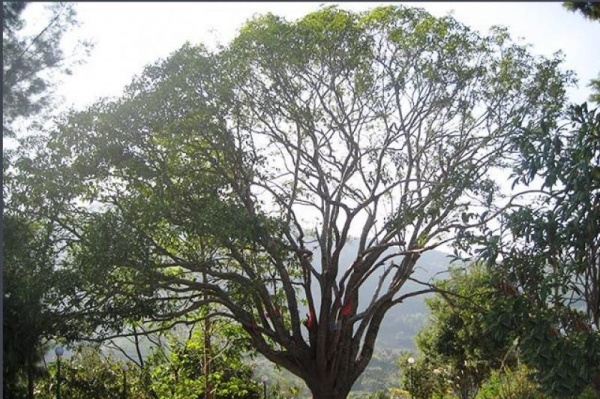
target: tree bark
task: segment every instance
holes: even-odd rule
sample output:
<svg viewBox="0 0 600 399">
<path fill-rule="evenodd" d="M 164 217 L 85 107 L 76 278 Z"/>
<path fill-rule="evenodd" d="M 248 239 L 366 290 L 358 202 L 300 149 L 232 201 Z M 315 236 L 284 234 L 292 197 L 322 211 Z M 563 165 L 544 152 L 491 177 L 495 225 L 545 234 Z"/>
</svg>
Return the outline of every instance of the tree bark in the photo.
<svg viewBox="0 0 600 399">
<path fill-rule="evenodd" d="M 34 399 L 34 380 L 35 364 L 30 360 L 27 365 L 27 369 L 28 389 L 28 399 Z"/>
</svg>

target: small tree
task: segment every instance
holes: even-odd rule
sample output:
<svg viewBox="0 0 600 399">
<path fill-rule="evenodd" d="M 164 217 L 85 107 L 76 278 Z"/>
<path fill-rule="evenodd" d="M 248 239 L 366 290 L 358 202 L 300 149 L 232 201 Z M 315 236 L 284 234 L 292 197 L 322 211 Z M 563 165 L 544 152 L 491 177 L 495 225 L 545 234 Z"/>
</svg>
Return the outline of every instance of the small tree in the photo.
<svg viewBox="0 0 600 399">
<path fill-rule="evenodd" d="M 415 361 L 409 364 L 408 359 L 412 357 L 410 353 L 405 353 L 400 356 L 396 362 L 400 370 L 400 379 L 401 385 L 408 394 L 410 398 L 419 399 L 430 399 L 435 393 L 439 393 L 439 384 L 441 375 L 434 373 L 434 368 L 432 363 L 426 357 L 411 358 Z"/>
<path fill-rule="evenodd" d="M 538 380 L 546 391 L 558 395 L 576 395 L 592 383 L 600 393 L 600 256 L 600 152 L 600 113 L 583 106 L 571 106 L 568 111 L 568 120 L 561 126 L 555 121 L 549 121 L 536 129 L 526 129 L 514 140 L 522 155 L 515 172 L 515 182 L 534 185 L 534 178 L 542 184 L 539 196 L 527 206 L 521 205 L 505 215 L 503 238 L 494 240 L 486 252 L 491 259 L 501 256 L 503 261 L 495 267 L 497 297 L 495 313 L 498 331 L 508 331 L 518 338 L 522 358 L 535 372 Z"/>
<path fill-rule="evenodd" d="M 74 399 L 95 398 L 120 399 L 124 397 L 125 381 L 124 372 L 121 367 L 127 363 L 119 362 L 111 356 L 106 357 L 101 354 L 98 346 L 83 345 L 76 348 L 70 359 L 62 359 L 61 364 L 61 374 L 60 385 L 61 397 Z M 36 398 L 45 399 L 56 399 L 57 385 L 57 365 L 54 361 L 48 367 L 48 374 L 36 384 Z M 140 375 L 138 370 L 131 368 L 126 371 L 128 391 L 139 384 Z M 148 399 L 153 398 L 137 391 L 135 394 L 127 397 L 139 399 Z"/>
<path fill-rule="evenodd" d="M 59 216 L 68 237 L 71 268 L 91 277 L 73 292 L 71 305 L 106 318 L 108 327 L 118 328 L 117 311 L 132 317 L 167 320 L 192 312 L 211 302 L 215 313 L 240 322 L 256 350 L 303 379 L 317 399 L 345 398 L 371 359 L 380 324 L 388 310 L 408 298 L 435 289 L 429 286 L 415 292 L 401 291 L 422 253 L 452 241 L 489 218 L 478 213 L 494 201 L 495 185 L 488 172 L 503 164 L 506 149 L 518 127 L 535 124 L 541 115 L 554 115 L 561 107 L 570 75 L 559 71 L 560 59 L 533 58 L 525 48 L 511 43 L 507 32 L 498 28 L 486 37 L 472 31 L 450 17 L 436 18 L 422 10 L 389 6 L 356 15 L 330 6 L 292 23 L 268 14 L 249 21 L 230 45 L 211 54 L 202 47 L 185 46 L 164 61 L 148 67 L 117 101 L 101 101 L 83 112 L 71 114 L 43 141 L 32 160 L 19 163 L 22 176 Z M 380 279 L 375 293 L 360 289 L 368 278 Z"/>
<path fill-rule="evenodd" d="M 249 354 L 250 350 L 244 337 L 243 330 L 229 322 L 214 320 L 210 325 L 210 332 L 200 328 L 192 329 L 188 338 L 182 341 L 181 337 L 173 336 L 166 352 L 162 350 L 155 352 L 146 362 L 146 367 L 151 375 L 151 390 L 161 398 L 186 398 L 199 396 L 199 392 L 205 392 L 204 397 L 251 399 L 256 399 L 260 398 L 261 386 L 253 378 L 253 371 L 246 361 L 245 355 Z M 211 338 L 210 348 L 206 347 L 206 337 L 207 333 Z"/>
<path fill-rule="evenodd" d="M 494 290 L 491 284 L 491 277 L 481 264 L 473 264 L 467 267 L 452 267 L 449 279 L 438 282 L 437 286 L 445 292 L 425 300 L 431 311 L 431 321 L 418 334 L 416 340 L 418 348 L 424 358 L 431 364 L 430 368 L 435 370 L 451 382 L 448 386 L 460 397 L 464 399 L 474 398 L 482 383 L 490 376 L 493 370 L 515 364 L 516 355 L 509 336 L 495 334 L 495 321 L 490 315 Z"/>
</svg>

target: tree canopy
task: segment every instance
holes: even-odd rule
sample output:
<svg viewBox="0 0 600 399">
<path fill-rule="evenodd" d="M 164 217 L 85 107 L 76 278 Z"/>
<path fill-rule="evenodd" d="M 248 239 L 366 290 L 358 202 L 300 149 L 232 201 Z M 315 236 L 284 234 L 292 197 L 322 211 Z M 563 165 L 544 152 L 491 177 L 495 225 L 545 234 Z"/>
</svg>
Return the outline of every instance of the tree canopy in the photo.
<svg viewBox="0 0 600 399">
<path fill-rule="evenodd" d="M 328 7 L 291 22 L 270 14 L 251 19 L 230 44 L 212 53 L 202 46 L 186 45 L 167 58 L 147 67 L 116 101 L 102 100 L 82 112 L 71 112 L 48 134 L 31 141 L 16 164 L 21 184 L 10 189 L 21 210 L 55 219 L 64 245 L 62 263 L 66 271 L 86 277 L 82 285 L 72 287 L 62 306 L 104 320 L 107 330 L 118 329 L 125 319 L 172 320 L 210 304 L 215 314 L 240 322 L 257 351 L 302 378 L 317 398 L 344 398 L 370 361 L 380 324 L 387 311 L 407 298 L 436 289 L 428 285 L 415 292 L 402 291 L 422 253 L 469 235 L 471 230 L 491 218 L 497 186 L 490 174 L 504 164 L 514 133 L 560 114 L 571 75 L 561 69 L 561 55 L 549 58 L 531 56 L 526 47 L 514 44 L 505 30 L 498 28 L 483 36 L 449 17 L 437 18 L 420 9 L 389 5 L 359 14 Z M 339 259 L 351 240 L 359 245 L 352 262 L 342 264 Z M 375 293 L 360 290 L 366 279 L 379 279 Z"/>
</svg>

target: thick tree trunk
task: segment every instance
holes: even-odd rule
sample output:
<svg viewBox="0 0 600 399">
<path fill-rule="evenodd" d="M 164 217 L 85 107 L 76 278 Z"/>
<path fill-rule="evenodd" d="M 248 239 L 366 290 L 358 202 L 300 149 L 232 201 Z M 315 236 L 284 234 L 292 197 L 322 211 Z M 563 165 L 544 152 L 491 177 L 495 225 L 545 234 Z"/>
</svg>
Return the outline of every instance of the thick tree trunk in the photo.
<svg viewBox="0 0 600 399">
<path fill-rule="evenodd" d="M 336 389 L 332 388 L 331 389 L 323 388 L 319 388 L 317 387 L 313 390 L 311 390 L 313 399 L 346 399 L 348 396 L 351 389 L 351 385 L 349 388 L 340 389 Z"/>
<path fill-rule="evenodd" d="M 31 361 L 29 361 L 27 367 L 28 392 L 28 399 L 34 399 L 34 392 L 35 364 Z"/>
<path fill-rule="evenodd" d="M 332 376 L 325 376 L 323 377 L 315 375 L 307 384 L 313 396 L 313 399 L 346 399 L 349 394 L 353 384 L 354 383 L 341 376 L 336 377 Z"/>
</svg>

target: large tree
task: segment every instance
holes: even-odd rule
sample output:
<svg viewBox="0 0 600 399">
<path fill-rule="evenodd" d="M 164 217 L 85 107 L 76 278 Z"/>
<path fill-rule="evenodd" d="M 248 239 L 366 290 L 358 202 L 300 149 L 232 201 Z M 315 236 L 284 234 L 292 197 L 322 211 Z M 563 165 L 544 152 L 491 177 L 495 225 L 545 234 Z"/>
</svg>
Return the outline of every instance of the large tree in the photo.
<svg viewBox="0 0 600 399">
<path fill-rule="evenodd" d="M 41 198 L 69 235 L 66 258 L 72 269 L 90 277 L 82 287 L 73 287 L 68 308 L 87 307 L 84 313 L 107 316 L 110 328 L 118 327 L 121 312 L 129 316 L 165 320 L 189 313 L 209 303 L 217 314 L 237 320 L 244 328 L 252 345 L 263 355 L 302 378 L 317 398 L 344 398 L 371 359 L 380 324 L 387 311 L 409 297 L 433 290 L 428 286 L 414 293 L 401 290 L 422 253 L 469 233 L 469 229 L 494 215 L 476 217 L 493 204 L 497 186 L 489 173 L 503 164 L 510 139 L 520 126 L 530 126 L 543 116 L 552 117 L 561 109 L 570 75 L 560 71 L 560 58 L 536 58 L 511 41 L 507 32 L 498 28 L 485 37 L 449 17 L 436 18 L 419 9 L 390 6 L 356 14 L 329 6 L 291 23 L 270 14 L 250 20 L 231 44 L 212 53 L 199 46 L 186 45 L 167 59 L 146 68 L 117 101 L 100 101 L 86 111 L 68 114 L 58 128 L 48 134 L 30 160 L 19 163 L 21 176 L 33 190 L 18 195 Z M 360 289 L 369 278 L 380 281 L 375 293 Z M 352 262 L 341 262 L 351 250 Z"/>
</svg>

